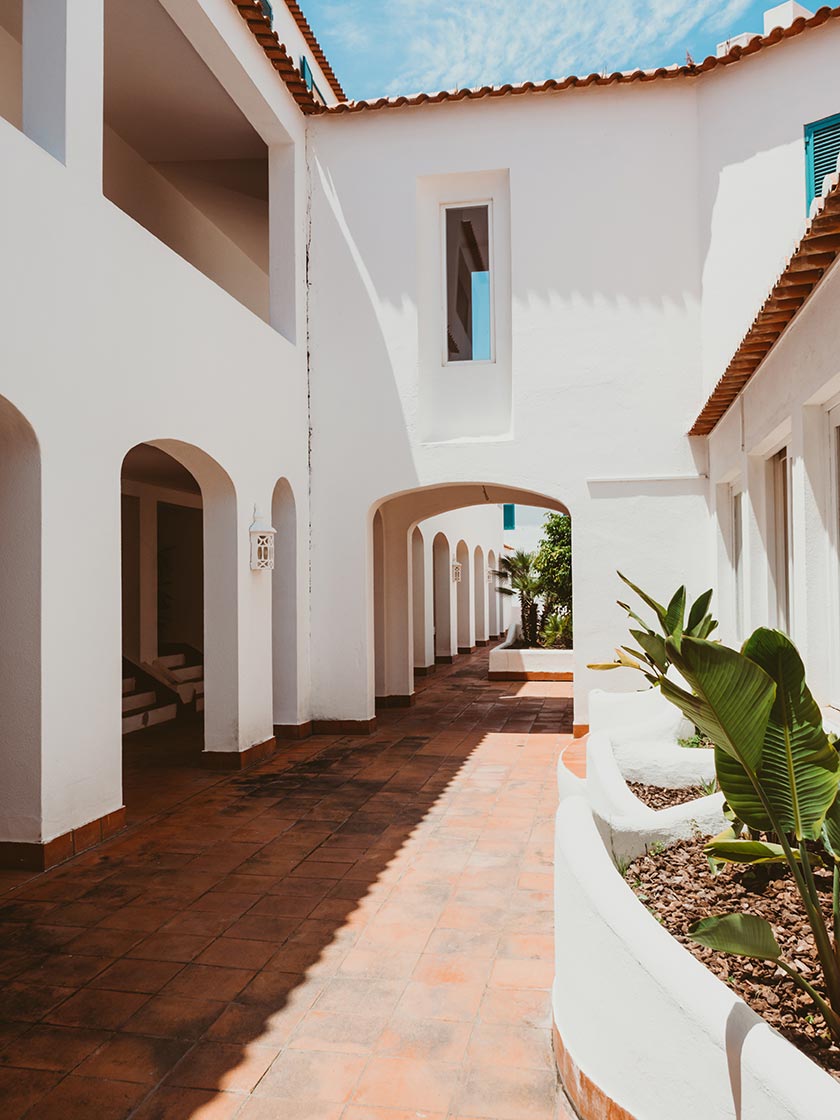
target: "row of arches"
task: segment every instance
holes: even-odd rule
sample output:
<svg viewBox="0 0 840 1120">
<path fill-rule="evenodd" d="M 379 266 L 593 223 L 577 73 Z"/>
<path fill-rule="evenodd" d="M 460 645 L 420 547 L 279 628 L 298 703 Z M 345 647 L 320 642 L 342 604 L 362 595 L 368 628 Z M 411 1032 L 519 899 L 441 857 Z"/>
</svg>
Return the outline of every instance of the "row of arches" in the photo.
<svg viewBox="0 0 840 1120">
<path fill-rule="evenodd" d="M 248 530 L 253 508 L 215 457 L 191 443 L 170 439 L 149 440 L 130 448 L 110 478 L 79 451 L 69 471 L 57 467 L 55 451 L 45 460 L 34 428 L 12 402 L 0 397 L 0 679 L 0 847 L 41 846 L 91 821 L 104 820 L 123 804 L 121 733 L 153 725 L 155 709 L 174 705 L 178 719 L 189 709 L 204 751 L 228 768 L 242 752 L 271 740 L 275 727 L 294 733 L 308 707 L 300 689 L 306 662 L 301 656 L 298 509 L 291 483 L 285 476 L 266 486 L 266 501 L 277 536 L 277 572 L 270 574 L 250 571 Z M 190 651 L 167 682 L 160 670 L 160 660 L 177 650 Z M 79 493 L 88 476 L 95 494 Z"/>
</svg>

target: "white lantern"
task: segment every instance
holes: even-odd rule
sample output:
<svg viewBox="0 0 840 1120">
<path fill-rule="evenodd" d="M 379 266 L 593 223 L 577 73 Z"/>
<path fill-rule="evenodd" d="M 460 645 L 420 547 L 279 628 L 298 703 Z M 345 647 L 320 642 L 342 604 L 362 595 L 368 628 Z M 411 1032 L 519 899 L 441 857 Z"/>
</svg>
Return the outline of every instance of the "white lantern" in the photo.
<svg viewBox="0 0 840 1120">
<path fill-rule="evenodd" d="M 255 505 L 254 510 L 254 519 L 249 529 L 250 539 L 250 566 L 252 570 L 258 571 L 266 570 L 270 571 L 274 569 L 275 539 L 276 531 L 266 520 Z"/>
<path fill-rule="evenodd" d="M 462 564 L 458 561 L 453 561 L 452 566 L 452 583 L 460 583 L 462 576 Z"/>
</svg>

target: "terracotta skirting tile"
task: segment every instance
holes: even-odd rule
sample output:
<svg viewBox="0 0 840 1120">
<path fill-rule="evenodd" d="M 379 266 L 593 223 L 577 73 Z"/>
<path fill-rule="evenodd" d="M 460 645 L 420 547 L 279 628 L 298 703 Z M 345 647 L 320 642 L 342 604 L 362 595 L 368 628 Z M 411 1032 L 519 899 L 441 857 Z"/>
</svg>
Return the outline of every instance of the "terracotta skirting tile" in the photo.
<svg viewBox="0 0 840 1120">
<path fill-rule="evenodd" d="M 476 645 L 470 646 L 458 646 L 458 654 L 463 655 L 468 655 L 474 653 L 476 649 Z"/>
<path fill-rule="evenodd" d="M 313 733 L 313 728 L 312 721 L 306 721 L 305 723 L 299 724 L 294 724 L 274 725 L 274 731 L 275 739 L 283 739 L 302 740 L 310 738 Z"/>
<path fill-rule="evenodd" d="M 638 1120 L 633 1115 L 613 1100 L 578 1067 L 566 1048 L 556 1025 L 552 1023 L 554 1049 L 559 1075 L 566 1094 L 574 1106 L 581 1120 Z"/>
<path fill-rule="evenodd" d="M 313 735 L 329 734 L 350 735 L 364 735 L 373 734 L 376 730 L 376 717 L 366 720 L 334 720 L 330 719 L 312 720 Z"/>
<path fill-rule="evenodd" d="M 589 724 L 573 724 L 573 738 L 581 738 L 589 734 Z"/>
<path fill-rule="evenodd" d="M 393 695 L 382 697 L 376 697 L 376 706 L 379 708 L 399 708 L 410 707 L 414 705 L 416 701 L 416 697 L 413 693 L 406 695 Z"/>
<path fill-rule="evenodd" d="M 125 807 L 116 810 L 46 842 L 32 842 L 0 841 L 0 868 L 11 868 L 38 872 L 47 870 L 98 844 L 101 840 L 114 835 L 125 827 Z"/>
<path fill-rule="evenodd" d="M 436 670 L 436 665 L 434 664 L 424 666 L 414 666 L 414 675 L 422 677 L 433 674 Z"/>
<path fill-rule="evenodd" d="M 455 658 L 451 655 L 435 655 L 435 665 L 444 665 L 453 664 Z"/>
<path fill-rule="evenodd" d="M 204 751 L 202 755 L 203 766 L 213 770 L 230 771 L 238 771 L 248 769 L 270 758 L 276 752 L 276 739 L 273 737 L 261 743 L 252 746 L 243 751 Z"/>
</svg>

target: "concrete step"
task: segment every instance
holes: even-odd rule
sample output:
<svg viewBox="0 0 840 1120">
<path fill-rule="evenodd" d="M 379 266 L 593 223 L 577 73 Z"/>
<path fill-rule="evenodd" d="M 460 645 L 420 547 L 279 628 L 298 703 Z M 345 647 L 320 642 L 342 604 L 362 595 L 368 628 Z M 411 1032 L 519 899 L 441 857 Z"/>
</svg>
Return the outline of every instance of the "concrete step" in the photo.
<svg viewBox="0 0 840 1120">
<path fill-rule="evenodd" d="M 129 694 L 124 694 L 122 700 L 122 709 L 123 713 L 127 713 L 135 711 L 139 709 L 153 707 L 157 700 L 157 695 L 155 691 L 151 691 L 133 692 Z"/>
<path fill-rule="evenodd" d="M 197 695 L 195 701 L 195 708 L 196 712 L 204 712 L 204 698 L 203 694 L 201 695 Z"/>
<path fill-rule="evenodd" d="M 161 656 L 156 660 L 158 664 L 170 670 L 185 665 L 186 659 L 186 655 L 182 653 Z"/>
<path fill-rule="evenodd" d="M 173 678 L 181 682 L 188 682 L 199 681 L 203 679 L 203 665 L 192 665 L 182 667 L 170 668 L 170 672 Z"/>
<path fill-rule="evenodd" d="M 177 704 L 172 703 L 149 708 L 122 716 L 122 731 L 123 735 L 151 726 L 168 722 L 175 719 L 177 715 Z"/>
<path fill-rule="evenodd" d="M 123 695 L 134 692 L 136 688 L 136 680 L 134 677 L 122 678 L 122 691 Z"/>
</svg>

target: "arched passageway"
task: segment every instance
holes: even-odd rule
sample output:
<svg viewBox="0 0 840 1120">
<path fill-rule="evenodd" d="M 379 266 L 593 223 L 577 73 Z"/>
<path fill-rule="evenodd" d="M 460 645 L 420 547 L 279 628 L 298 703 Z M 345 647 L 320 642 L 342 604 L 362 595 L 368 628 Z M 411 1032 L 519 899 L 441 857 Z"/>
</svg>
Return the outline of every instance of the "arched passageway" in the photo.
<svg viewBox="0 0 840 1120">
<path fill-rule="evenodd" d="M 370 513 L 367 556 L 370 593 L 367 619 L 354 631 L 373 646 L 369 662 L 364 655 L 350 665 L 345 657 L 335 671 L 342 673 L 345 697 L 347 680 L 356 668 L 365 684 L 367 718 L 340 718 L 340 724 L 363 730 L 372 729 L 375 703 L 389 708 L 413 703 L 415 667 L 423 672 L 431 662 L 430 648 L 433 644 L 435 661 L 444 663 L 461 653 L 468 653 L 503 630 L 503 614 L 495 579 L 487 580 L 490 556 L 495 569 L 502 549 L 502 507 L 511 503 L 567 513 L 566 507 L 555 497 L 515 487 L 494 484 L 460 483 L 423 488 L 395 494 L 375 504 Z M 471 511 L 496 511 L 499 532 L 486 538 L 466 540 L 453 522 L 453 537 L 436 531 L 429 549 L 423 525 L 431 536 L 437 519 Z M 321 708 L 330 700 L 325 693 L 317 697 Z M 449 539 L 459 542 L 453 552 Z M 430 594 L 432 602 L 431 613 L 426 603 Z M 425 637 L 416 632 L 423 625 Z"/>
<path fill-rule="evenodd" d="M 122 529 L 123 733 L 128 736 L 179 721 L 194 728 L 189 740 L 204 751 L 230 752 L 238 714 L 237 586 L 236 496 L 229 476 L 216 461 L 197 447 L 171 439 L 137 444 L 124 457 L 121 474 Z"/>
</svg>

